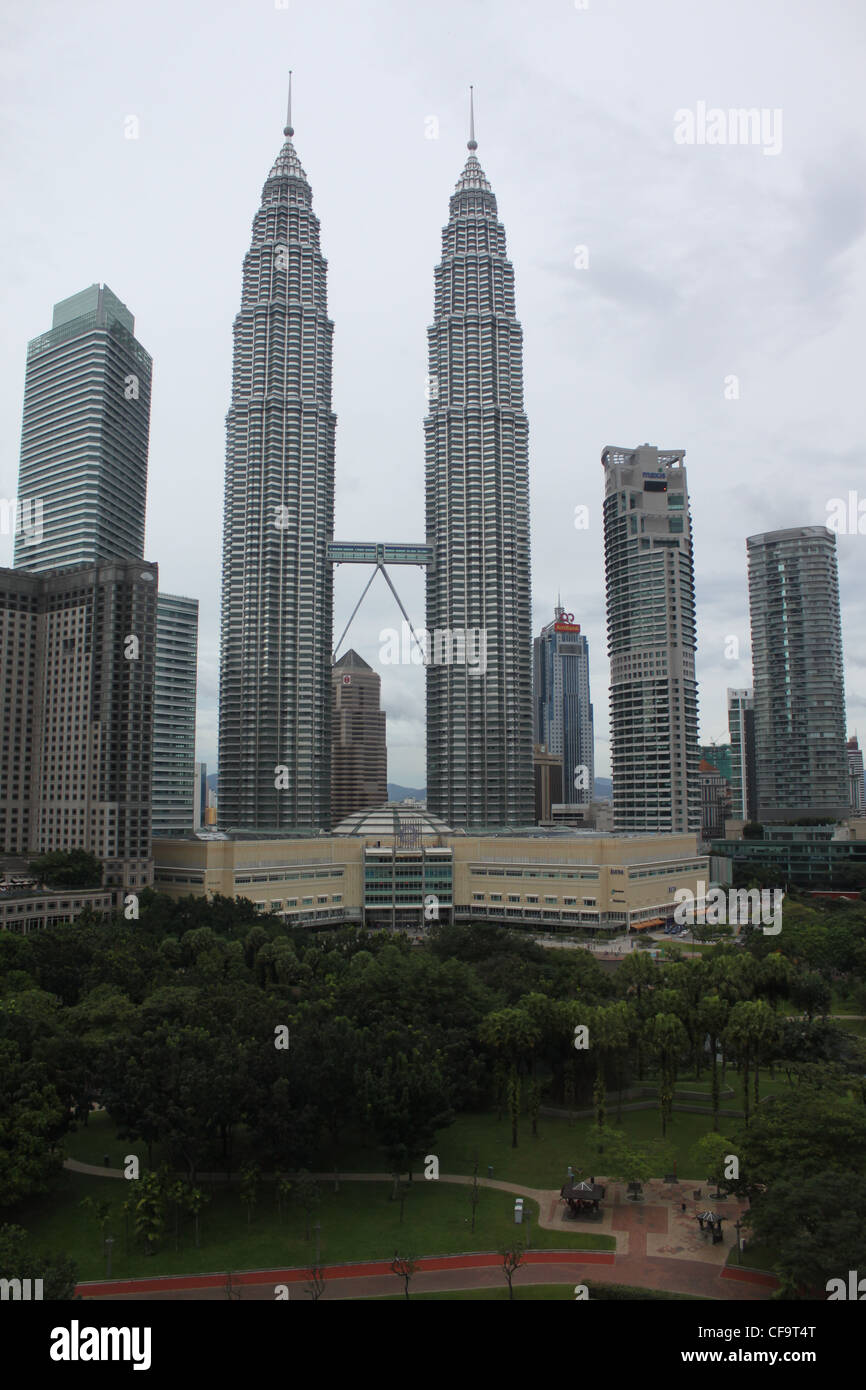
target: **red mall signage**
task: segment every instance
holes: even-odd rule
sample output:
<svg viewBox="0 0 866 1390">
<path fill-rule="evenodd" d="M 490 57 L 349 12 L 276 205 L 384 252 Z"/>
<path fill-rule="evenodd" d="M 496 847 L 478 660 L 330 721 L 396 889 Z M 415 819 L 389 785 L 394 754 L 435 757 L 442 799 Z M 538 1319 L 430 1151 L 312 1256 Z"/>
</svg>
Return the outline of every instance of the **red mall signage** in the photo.
<svg viewBox="0 0 866 1390">
<path fill-rule="evenodd" d="M 554 631 L 559 632 L 580 632 L 580 625 L 574 624 L 574 614 L 562 612 L 554 625 Z"/>
</svg>

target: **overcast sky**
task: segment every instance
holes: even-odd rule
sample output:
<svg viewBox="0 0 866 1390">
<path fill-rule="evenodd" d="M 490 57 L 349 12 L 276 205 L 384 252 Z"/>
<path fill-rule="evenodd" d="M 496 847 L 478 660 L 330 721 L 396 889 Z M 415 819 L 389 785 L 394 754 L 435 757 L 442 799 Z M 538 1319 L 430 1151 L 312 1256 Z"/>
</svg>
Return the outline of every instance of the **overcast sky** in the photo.
<svg viewBox="0 0 866 1390">
<path fill-rule="evenodd" d="M 448 199 L 466 158 L 468 85 L 475 83 L 478 156 L 496 194 L 515 271 L 530 429 L 533 631 L 551 618 L 558 591 L 589 637 L 598 775 L 609 773 L 600 454 L 605 445 L 685 448 L 695 536 L 701 740 L 726 738 L 725 687 L 751 684 L 745 536 L 766 530 L 828 521 L 828 502 L 853 490 L 866 502 L 864 375 L 866 172 L 863 126 L 866 10 L 854 0 L 659 0 L 440 0 L 430 5 L 391 0 L 152 0 L 143 7 L 90 0 L 5 0 L 2 127 L 4 308 L 0 342 L 0 496 L 16 496 L 26 341 L 50 327 L 53 304 L 95 282 L 107 283 L 135 314 L 137 336 L 154 358 L 146 557 L 159 563 L 161 589 L 200 598 L 198 756 L 216 766 L 224 428 L 230 389 L 232 321 L 240 305 L 241 268 L 263 183 L 281 146 L 288 69 L 293 69 L 295 142 L 321 223 L 334 337 L 334 408 L 337 414 L 336 538 L 348 540 L 423 540 L 423 430 L 427 329 Z M 346 641 L 381 672 L 391 781 L 425 785 L 423 669 L 380 664 L 380 632 L 402 621 L 383 579 L 377 577 Z M 838 538 L 849 729 L 866 738 L 866 533 Z M 762 145 L 676 141 L 677 114 L 700 106 L 780 112 Z M 360 566 L 336 570 L 335 640 L 368 578 Z M 396 567 L 391 574 L 416 626 L 424 625 L 422 572 Z M 589 506 L 589 530 L 574 529 L 575 506 Z M 0 535 L 0 564 L 12 564 L 12 537 Z M 124 136 L 137 116 L 139 139 Z"/>
</svg>

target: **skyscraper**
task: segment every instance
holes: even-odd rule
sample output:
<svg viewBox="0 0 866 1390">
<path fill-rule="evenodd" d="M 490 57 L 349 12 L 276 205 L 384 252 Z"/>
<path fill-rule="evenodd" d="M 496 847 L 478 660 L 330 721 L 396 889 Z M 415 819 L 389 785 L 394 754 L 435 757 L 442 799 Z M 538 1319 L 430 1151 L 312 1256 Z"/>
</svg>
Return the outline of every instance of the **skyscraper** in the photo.
<svg viewBox="0 0 866 1390">
<path fill-rule="evenodd" d="M 697 738 L 698 720 L 695 668 L 696 637 L 693 552 L 684 450 L 665 451 L 646 445 L 630 450 L 607 446 L 601 455 L 605 471 L 604 525 L 608 645 L 611 663 L 610 714 L 614 826 L 616 832 L 698 832 L 701 812 Z"/>
<path fill-rule="evenodd" d="M 290 115 L 283 145 L 263 187 L 261 206 L 254 216 L 251 247 L 244 260 L 241 308 L 235 320 L 232 399 L 228 414 L 222 594 L 219 762 L 219 818 L 221 826 L 249 829 L 330 828 L 330 751 L 333 578 L 326 545 L 333 537 L 335 416 L 331 408 L 332 323 L 327 316 L 326 270 L 310 188 L 294 147 Z"/>
<path fill-rule="evenodd" d="M 332 669 L 332 816 L 334 827 L 354 812 L 377 807 L 387 803 L 387 783 L 386 714 L 380 710 L 381 677 L 354 650 L 350 650 L 335 663 Z"/>
<path fill-rule="evenodd" d="M 570 615 L 558 606 L 553 619 L 533 641 L 533 700 L 535 741 L 560 757 L 562 766 L 562 797 L 564 804 L 589 805 L 594 796 L 594 755 L 593 712 L 590 695 L 588 640 Z"/>
<path fill-rule="evenodd" d="M 732 795 L 731 814 L 733 818 L 753 822 L 757 816 L 756 783 L 754 690 L 728 688 L 727 693 L 729 730 L 731 742 L 731 785 Z"/>
<path fill-rule="evenodd" d="M 754 691 L 758 821 L 777 821 L 822 814 L 838 819 L 849 811 L 841 624 L 835 534 L 823 525 L 784 529 L 747 538 Z"/>
<path fill-rule="evenodd" d="M 847 740 L 847 755 L 849 782 L 850 804 L 856 813 L 862 814 L 866 808 L 866 785 L 864 785 L 864 764 L 863 753 L 859 745 L 859 739 L 855 736 Z"/>
<path fill-rule="evenodd" d="M 150 820 L 152 723 L 155 658 L 157 567 L 143 562 L 115 561 L 97 565 L 82 565 L 42 574 L 0 569 L 0 797 L 0 853 L 27 854 L 83 848 L 103 861 L 106 886 L 138 888 L 152 881 Z"/>
<path fill-rule="evenodd" d="M 153 837 L 182 835 L 194 829 L 194 805 L 198 600 L 160 593 L 157 602 L 157 618 L 153 732 L 152 829 Z"/>
<path fill-rule="evenodd" d="M 18 495 L 19 514 L 26 524 L 17 528 L 14 567 L 41 573 L 77 564 L 143 558 L 152 360 L 134 336 L 134 317 L 108 287 L 96 284 L 54 306 L 52 328 L 28 344 Z"/>
<path fill-rule="evenodd" d="M 459 662 L 427 666 L 427 802 L 429 811 L 455 827 L 529 825 L 534 819 L 531 661 L 530 554 L 527 419 L 523 411 L 522 331 L 515 312 L 514 275 L 494 194 L 478 160 L 471 115 L 469 156 L 450 201 L 450 216 L 442 235 L 442 259 L 435 271 L 434 321 L 428 331 L 429 411 L 425 421 L 426 533 L 435 555 L 426 577 L 426 620 L 429 633 L 483 633 L 487 651 L 486 672 Z"/>
</svg>

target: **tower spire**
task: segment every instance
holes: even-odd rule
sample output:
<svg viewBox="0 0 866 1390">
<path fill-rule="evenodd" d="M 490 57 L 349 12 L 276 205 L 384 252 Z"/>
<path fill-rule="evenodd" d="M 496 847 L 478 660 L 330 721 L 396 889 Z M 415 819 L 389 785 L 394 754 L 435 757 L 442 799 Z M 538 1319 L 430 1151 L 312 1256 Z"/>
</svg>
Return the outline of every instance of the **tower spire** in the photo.
<svg viewBox="0 0 866 1390">
<path fill-rule="evenodd" d="M 470 84 L 470 137 L 466 147 L 473 153 L 477 148 L 477 142 L 475 138 L 474 121 L 474 88 Z"/>
<path fill-rule="evenodd" d="M 288 95 L 287 116 L 286 125 L 284 128 L 284 134 L 287 138 L 291 138 L 294 133 L 292 125 L 292 114 L 291 110 L 292 104 L 292 72 L 290 69 L 289 74 Z"/>
</svg>

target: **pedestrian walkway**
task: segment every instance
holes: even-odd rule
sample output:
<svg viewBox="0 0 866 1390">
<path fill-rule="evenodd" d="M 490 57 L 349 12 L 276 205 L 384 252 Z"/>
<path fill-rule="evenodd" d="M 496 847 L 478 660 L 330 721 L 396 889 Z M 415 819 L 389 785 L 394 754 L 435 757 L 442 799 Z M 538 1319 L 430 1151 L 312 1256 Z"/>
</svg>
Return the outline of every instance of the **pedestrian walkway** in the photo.
<svg viewBox="0 0 866 1390">
<path fill-rule="evenodd" d="M 583 1282 L 587 1279 L 696 1295 L 713 1299 L 766 1299 L 778 1283 L 774 1276 L 757 1271 L 726 1268 L 726 1260 L 735 1238 L 735 1223 L 746 1208 L 737 1198 L 714 1199 L 693 1183 L 670 1184 L 659 1178 L 643 1184 L 643 1201 L 631 1201 L 623 1183 L 607 1183 L 601 1220 L 583 1221 L 571 1218 L 557 1190 L 536 1189 L 508 1181 L 478 1177 L 479 1186 L 507 1192 L 537 1203 L 539 1228 L 573 1234 L 576 1248 L 572 1251 L 526 1250 L 518 1277 L 533 1283 Z M 503 1278 L 500 1254 L 485 1252 L 423 1258 L 411 1286 L 414 1292 L 496 1286 Z M 82 1298 L 226 1298 L 226 1273 L 80 1284 Z M 357 1298 L 402 1291 L 402 1281 L 392 1274 L 387 1261 L 333 1265 L 325 1272 L 329 1286 L 324 1297 Z M 234 1272 L 232 1282 L 245 1298 L 273 1299 L 275 1284 L 305 1284 L 310 1278 L 309 1269 Z M 724 1241 L 715 1246 L 700 1230 L 694 1213 L 709 1206 L 724 1219 Z M 319 1181 L 391 1183 L 393 1173 L 313 1173 Z M 610 1235 L 617 1242 L 615 1251 L 581 1251 L 581 1232 Z M 121 1178 L 123 1171 L 66 1159 L 67 1169 L 92 1176 Z M 439 1182 L 472 1186 L 472 1176 L 440 1174 Z M 199 1175 L 200 1181 L 226 1181 L 225 1173 Z"/>
</svg>

